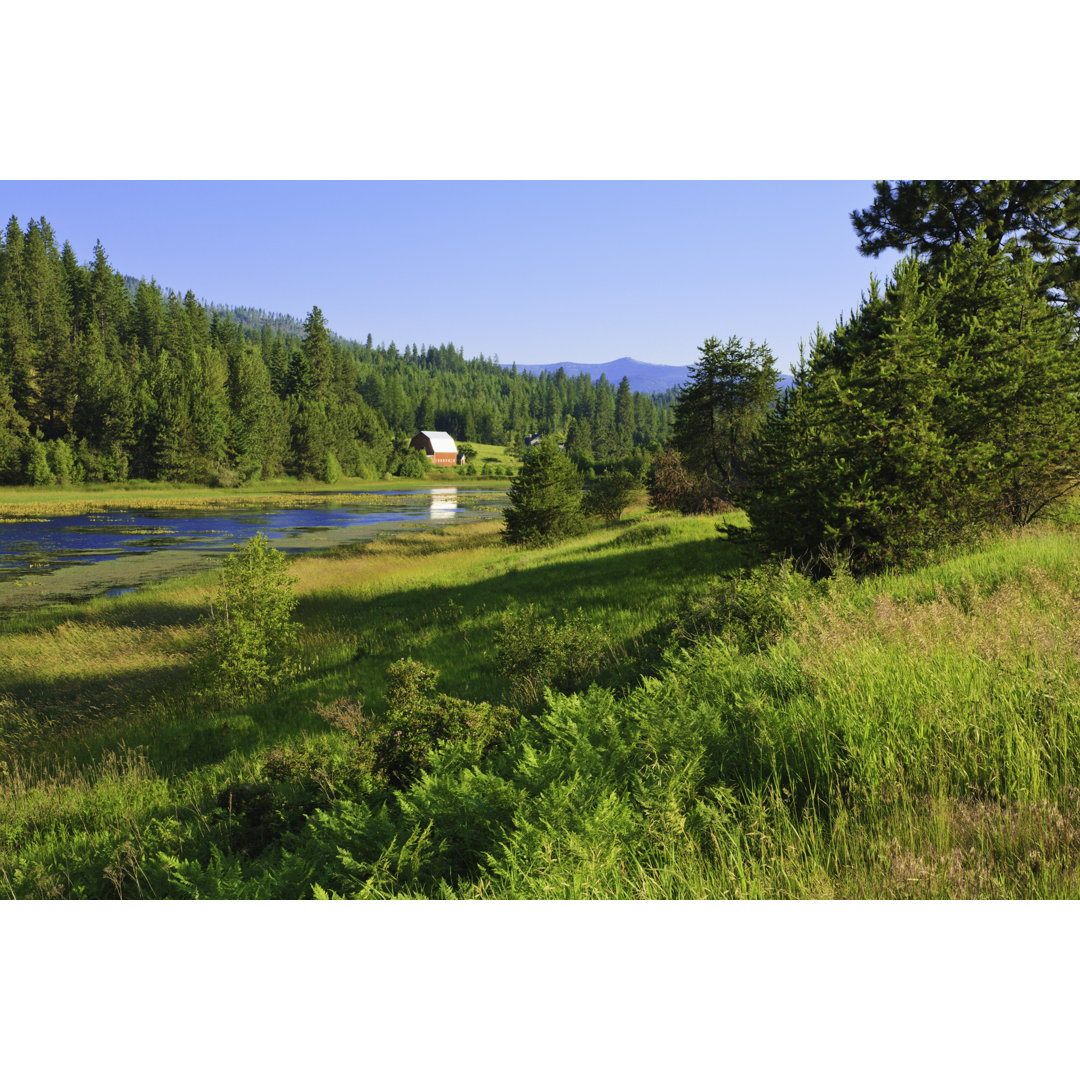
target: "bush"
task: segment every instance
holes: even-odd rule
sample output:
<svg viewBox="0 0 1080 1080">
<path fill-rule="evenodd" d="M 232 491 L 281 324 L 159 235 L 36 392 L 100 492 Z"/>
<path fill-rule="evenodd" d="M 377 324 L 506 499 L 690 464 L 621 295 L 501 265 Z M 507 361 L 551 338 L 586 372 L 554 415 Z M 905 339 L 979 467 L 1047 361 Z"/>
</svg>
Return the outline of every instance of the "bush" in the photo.
<svg viewBox="0 0 1080 1080">
<path fill-rule="evenodd" d="M 652 508 L 660 510 L 674 510 L 685 515 L 716 514 L 733 508 L 724 498 L 720 488 L 707 477 L 688 473 L 677 450 L 666 448 L 656 455 L 649 474 L 648 487 Z"/>
<path fill-rule="evenodd" d="M 286 684 L 301 670 L 294 652 L 299 625 L 290 618 L 297 602 L 292 590 L 294 580 L 288 573 L 285 556 L 271 547 L 266 537 L 259 533 L 244 546 L 237 545 L 225 561 L 216 606 L 211 606 L 210 621 L 211 637 L 210 680 L 215 690 L 230 698 L 249 698 Z"/>
<path fill-rule="evenodd" d="M 93 482 L 105 481 L 110 482 L 127 480 L 129 464 L 127 456 L 118 450 L 102 451 L 91 448 L 85 439 L 80 441 L 77 452 L 78 461 L 86 480 Z"/>
<path fill-rule="evenodd" d="M 398 470 L 398 477 L 423 479 L 427 474 L 428 462 L 427 456 L 420 451 L 414 450 L 409 453 Z"/>
<path fill-rule="evenodd" d="M 600 627 L 588 622 L 580 610 L 572 616 L 540 618 L 532 604 L 505 614 L 495 637 L 498 671 L 509 683 L 512 700 L 525 707 L 539 701 L 546 686 L 566 693 L 580 689 L 589 678 L 598 672 L 604 659 L 611 656 L 611 649 Z"/>
<path fill-rule="evenodd" d="M 37 438 L 32 436 L 28 438 L 24 454 L 24 476 L 27 484 L 35 486 L 46 486 L 55 483 L 56 479 L 49 466 L 47 453 L 45 445 Z"/>
<path fill-rule="evenodd" d="M 560 449 L 554 439 L 549 436 L 527 451 L 520 473 L 512 481 L 509 493 L 510 506 L 504 512 L 505 527 L 503 538 L 508 544 L 542 544 L 582 534 L 586 527 L 581 504 L 581 481 L 577 469 Z"/>
<path fill-rule="evenodd" d="M 325 483 L 332 484 L 338 483 L 344 479 L 344 473 L 340 464 L 336 456 L 332 451 L 327 451 L 326 458 L 322 478 Z"/>
<path fill-rule="evenodd" d="M 630 472 L 623 468 L 604 474 L 590 485 L 585 494 L 582 502 L 583 510 L 587 515 L 600 517 L 611 523 L 617 522 L 625 510 L 633 500 L 638 484 Z"/>
<path fill-rule="evenodd" d="M 793 627 L 798 601 L 811 595 L 814 590 L 813 582 L 794 570 L 790 559 L 724 577 L 714 578 L 676 621 L 674 638 L 683 645 L 696 645 L 707 637 L 718 637 L 735 645 L 742 652 L 757 651 L 776 642 Z"/>
<path fill-rule="evenodd" d="M 64 486 L 74 483 L 80 483 L 85 477 L 85 473 L 72 448 L 67 442 L 58 439 L 50 441 L 47 445 L 47 457 L 48 465 L 57 483 Z"/>
<path fill-rule="evenodd" d="M 354 741 L 356 754 L 361 767 L 386 784 L 399 789 L 407 787 L 426 766 L 431 752 L 440 746 L 468 739 L 474 740 L 483 748 L 489 747 L 509 731 L 518 716 L 513 710 L 485 702 L 475 703 L 436 692 L 438 671 L 410 659 L 400 659 L 387 668 L 386 716 L 381 720 L 364 710 L 362 701 L 339 700 L 328 706 L 320 706 L 317 711 L 333 726 L 349 735 Z"/>
</svg>

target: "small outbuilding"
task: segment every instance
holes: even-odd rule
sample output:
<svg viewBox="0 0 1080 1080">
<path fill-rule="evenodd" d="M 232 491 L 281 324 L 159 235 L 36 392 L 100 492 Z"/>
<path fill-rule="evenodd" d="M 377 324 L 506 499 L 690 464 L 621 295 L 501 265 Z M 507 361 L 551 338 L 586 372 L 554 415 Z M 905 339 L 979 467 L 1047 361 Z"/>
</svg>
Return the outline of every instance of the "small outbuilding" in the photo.
<svg viewBox="0 0 1080 1080">
<path fill-rule="evenodd" d="M 422 431 L 413 437 L 410 443 L 410 447 L 423 451 L 435 466 L 452 466 L 458 464 L 458 453 L 455 441 L 447 432 Z"/>
</svg>

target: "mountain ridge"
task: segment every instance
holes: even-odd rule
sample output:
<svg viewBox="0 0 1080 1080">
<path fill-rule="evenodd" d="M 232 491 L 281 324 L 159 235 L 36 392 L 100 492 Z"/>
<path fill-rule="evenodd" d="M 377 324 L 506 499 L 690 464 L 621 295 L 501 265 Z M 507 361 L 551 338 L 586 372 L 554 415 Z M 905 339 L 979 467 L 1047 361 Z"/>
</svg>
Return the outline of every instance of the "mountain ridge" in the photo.
<svg viewBox="0 0 1080 1080">
<path fill-rule="evenodd" d="M 624 376 L 628 378 L 631 390 L 646 393 L 659 393 L 673 388 L 685 382 L 689 373 L 689 366 L 654 364 L 639 361 L 627 355 L 612 361 L 591 364 L 572 362 L 520 365 L 516 370 L 537 375 L 545 373 L 553 374 L 561 368 L 569 378 L 574 378 L 583 373 L 589 375 L 596 383 L 603 374 L 608 382 L 616 386 Z"/>
</svg>

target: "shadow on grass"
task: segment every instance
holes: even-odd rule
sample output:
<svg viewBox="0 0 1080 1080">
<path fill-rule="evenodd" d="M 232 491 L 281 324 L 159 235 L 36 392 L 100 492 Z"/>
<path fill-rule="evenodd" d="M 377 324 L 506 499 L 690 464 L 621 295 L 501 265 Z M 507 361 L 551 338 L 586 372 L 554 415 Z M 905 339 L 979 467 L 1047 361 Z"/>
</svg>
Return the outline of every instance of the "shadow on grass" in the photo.
<svg viewBox="0 0 1080 1080">
<path fill-rule="evenodd" d="M 305 627 L 300 643 L 309 669 L 305 681 L 273 699 L 224 707 L 199 699 L 188 669 L 162 665 L 119 676 L 13 683 L 0 679 L 0 691 L 60 722 L 51 750 L 62 740 L 65 752 L 90 761 L 121 740 L 146 747 L 155 766 L 167 773 L 219 764 L 232 755 L 246 756 L 303 732 L 327 731 L 325 722 L 313 712 L 316 702 L 362 697 L 370 710 L 382 711 L 386 667 L 405 655 L 440 670 L 439 690 L 468 700 L 509 701 L 509 689 L 496 666 L 495 636 L 506 610 L 532 604 L 541 619 L 580 611 L 601 630 L 610 646 L 610 658 L 590 680 L 617 690 L 635 684 L 659 658 L 666 639 L 662 625 L 678 611 L 680 598 L 695 579 L 733 571 L 745 564 L 744 550 L 711 537 L 662 546 L 638 547 L 620 542 L 632 533 L 622 533 L 570 554 L 558 548 L 539 552 L 537 563 L 470 584 L 419 586 L 368 599 L 328 589 L 302 598 L 295 613 Z M 190 625 L 204 615 L 200 608 L 145 598 L 106 612 L 74 609 L 55 613 L 56 623 L 96 619 L 127 625 Z M 490 536 L 408 536 L 392 540 L 419 554 L 488 546 Z M 54 613 L 37 612 L 34 625 L 48 624 Z M 61 734 L 65 715 L 73 722 L 69 735 Z M 106 714 L 114 704 L 119 712 L 110 719 Z"/>
<path fill-rule="evenodd" d="M 554 548 L 550 560 L 467 585 L 416 587 L 369 599 L 329 592 L 305 598 L 298 607 L 298 615 L 307 626 L 347 627 L 357 642 L 357 657 L 349 673 L 371 707 L 382 705 L 382 676 L 387 664 L 405 655 L 440 669 L 440 690 L 469 699 L 506 700 L 506 688 L 495 667 L 494 636 L 506 611 L 532 604 L 539 618 L 557 617 L 579 611 L 601 628 L 613 650 L 610 662 L 596 674 L 596 682 L 613 687 L 635 682 L 643 667 L 658 659 L 665 639 L 659 628 L 677 612 L 682 597 L 695 580 L 736 570 L 747 560 L 743 549 L 711 538 L 652 548 L 626 547 L 615 538 L 585 550 L 583 559 L 568 559 Z"/>
</svg>

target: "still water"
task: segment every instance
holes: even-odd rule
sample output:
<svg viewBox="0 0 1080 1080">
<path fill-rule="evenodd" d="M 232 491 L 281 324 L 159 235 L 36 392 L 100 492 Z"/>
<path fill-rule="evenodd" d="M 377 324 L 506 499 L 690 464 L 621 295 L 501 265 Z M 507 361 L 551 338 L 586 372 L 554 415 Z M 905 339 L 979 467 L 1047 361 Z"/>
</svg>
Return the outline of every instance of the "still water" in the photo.
<svg viewBox="0 0 1080 1080">
<path fill-rule="evenodd" d="M 48 600 L 83 598 L 104 593 L 123 593 L 148 582 L 217 565 L 233 547 L 262 531 L 276 549 L 292 553 L 362 541 L 404 529 L 497 517 L 506 501 L 505 492 L 436 488 L 427 490 L 378 492 L 339 492 L 312 504 L 287 506 L 246 502 L 241 506 L 178 510 L 175 506 L 159 510 L 117 506 L 89 514 L 0 523 L 0 610 L 27 607 Z"/>
</svg>

